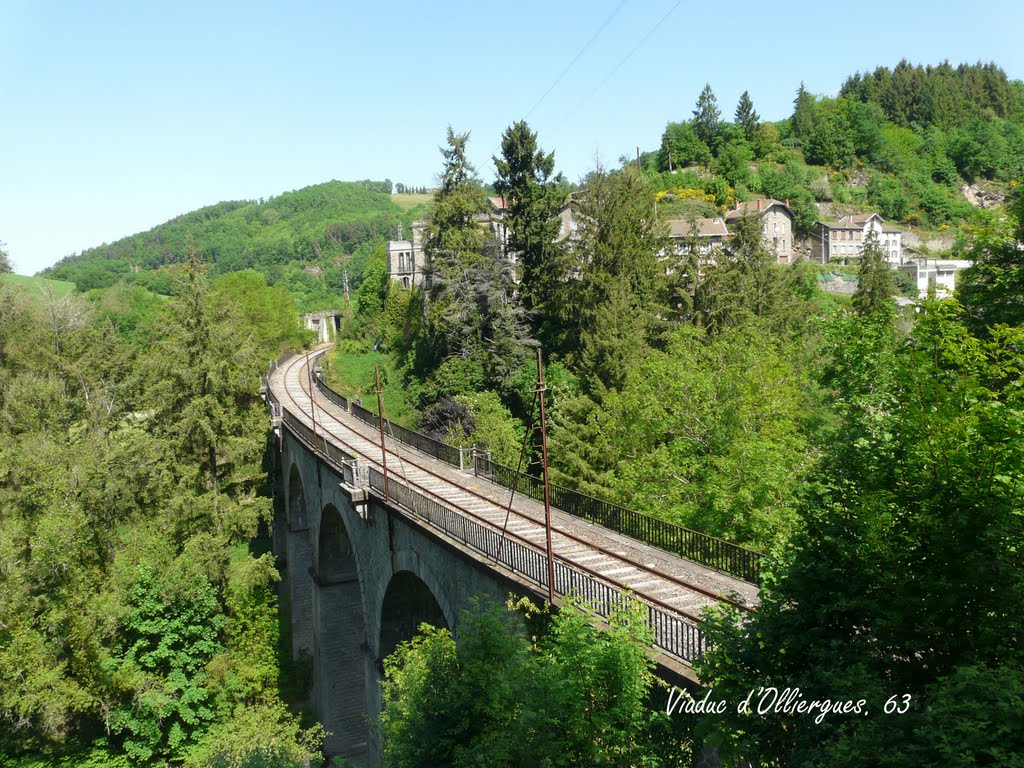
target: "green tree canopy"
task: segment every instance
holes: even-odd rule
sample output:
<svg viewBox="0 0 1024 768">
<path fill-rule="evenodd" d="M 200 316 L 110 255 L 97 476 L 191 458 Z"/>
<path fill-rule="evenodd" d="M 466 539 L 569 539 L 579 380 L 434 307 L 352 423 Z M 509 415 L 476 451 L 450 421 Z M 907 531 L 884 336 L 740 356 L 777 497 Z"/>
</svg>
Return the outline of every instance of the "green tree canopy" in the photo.
<svg viewBox="0 0 1024 768">
<path fill-rule="evenodd" d="M 693 129 L 699 139 L 713 151 L 717 149 L 717 140 L 720 132 L 719 123 L 721 113 L 715 96 L 711 88 L 710 84 L 706 84 L 698 98 L 693 114 Z"/>
<path fill-rule="evenodd" d="M 523 120 L 511 125 L 502 135 L 501 157 L 494 157 L 497 174 L 495 189 L 505 200 L 508 211 L 508 250 L 517 256 L 521 269 L 520 292 L 526 309 L 546 314 L 552 311 L 549 305 L 553 295 L 554 283 L 559 277 L 560 248 L 555 242 L 559 227 L 557 213 L 566 198 L 560 187 L 561 177 L 554 174 L 554 153 L 545 153 L 538 147 L 537 136 Z M 540 316 L 534 325 L 539 326 Z"/>
<path fill-rule="evenodd" d="M 735 124 L 741 128 L 747 141 L 752 141 L 756 130 L 760 122 L 760 117 L 756 111 L 748 91 L 745 90 L 741 95 L 735 111 Z"/>
</svg>

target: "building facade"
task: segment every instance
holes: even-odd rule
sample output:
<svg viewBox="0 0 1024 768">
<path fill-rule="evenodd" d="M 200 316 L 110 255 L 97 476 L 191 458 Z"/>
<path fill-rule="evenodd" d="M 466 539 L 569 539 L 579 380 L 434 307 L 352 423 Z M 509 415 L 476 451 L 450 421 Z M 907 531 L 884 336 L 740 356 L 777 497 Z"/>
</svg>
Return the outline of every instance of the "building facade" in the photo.
<svg viewBox="0 0 1024 768">
<path fill-rule="evenodd" d="M 744 218 L 751 216 L 760 216 L 764 240 L 766 245 L 775 255 L 778 263 L 791 263 L 794 253 L 793 230 L 793 215 L 787 201 L 781 201 L 770 198 L 739 203 L 725 214 L 725 223 L 732 226 L 738 225 Z"/>
<path fill-rule="evenodd" d="M 884 226 L 884 220 L 878 213 L 864 213 L 845 216 L 834 222 L 817 221 L 811 233 L 811 258 L 819 263 L 840 262 L 860 259 L 867 240 L 874 235 L 888 265 L 893 268 L 899 267 L 903 262 L 902 245 L 902 231 Z"/>
<path fill-rule="evenodd" d="M 426 225 L 425 221 L 415 221 L 412 226 L 412 240 L 390 240 L 387 244 L 387 269 L 389 278 L 405 288 L 422 287 L 425 281 L 425 255 L 423 249 L 423 236 Z"/>
<path fill-rule="evenodd" d="M 956 286 L 956 276 L 958 272 L 971 266 L 973 262 L 966 260 L 940 260 L 922 257 L 908 259 L 905 263 L 899 266 L 899 270 L 909 275 L 915 282 L 920 297 L 926 296 L 930 289 L 934 288 L 937 296 L 941 297 L 951 295 Z"/>
<path fill-rule="evenodd" d="M 717 250 L 722 247 L 729 234 L 725 222 L 722 218 L 715 217 L 692 220 L 680 219 L 672 219 L 667 221 L 669 230 L 668 235 L 671 246 L 671 251 L 676 255 L 682 255 L 692 238 L 696 238 L 698 253 L 701 259 L 707 259 Z"/>
</svg>

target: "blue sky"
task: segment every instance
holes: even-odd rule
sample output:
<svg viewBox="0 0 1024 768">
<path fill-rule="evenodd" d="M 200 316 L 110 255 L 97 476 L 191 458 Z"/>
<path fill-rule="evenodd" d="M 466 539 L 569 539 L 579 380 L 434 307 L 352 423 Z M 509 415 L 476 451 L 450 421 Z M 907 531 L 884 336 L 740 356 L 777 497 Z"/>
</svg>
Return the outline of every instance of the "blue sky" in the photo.
<svg viewBox="0 0 1024 768">
<path fill-rule="evenodd" d="M 591 0 L 587 2 L 310 2 L 97 2 L 0 0 L 0 235 L 20 273 L 32 273 L 68 254 L 147 229 L 174 216 L 220 200 L 260 198 L 332 179 L 386 178 L 420 186 L 434 183 L 447 124 L 471 133 L 470 158 L 489 181 L 502 130 L 525 115 L 566 176 L 575 181 L 596 164 L 656 146 L 666 122 L 688 118 L 702 86 L 710 81 L 725 116 L 731 116 L 740 93 L 748 89 L 763 119 L 784 119 L 801 79 L 813 93 L 834 94 L 849 74 L 906 59 L 920 63 L 995 61 L 1014 79 L 1024 79 L 1024 4 L 1019 0 L 874 2 L 706 3 L 674 0 Z M 559 81 L 572 58 L 583 53 Z"/>
</svg>

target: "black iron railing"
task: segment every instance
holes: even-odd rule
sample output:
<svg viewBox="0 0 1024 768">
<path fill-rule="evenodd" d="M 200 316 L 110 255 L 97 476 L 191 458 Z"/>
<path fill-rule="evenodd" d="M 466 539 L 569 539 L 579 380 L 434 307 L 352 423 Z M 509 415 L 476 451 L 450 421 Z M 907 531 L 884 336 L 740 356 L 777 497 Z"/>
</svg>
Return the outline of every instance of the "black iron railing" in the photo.
<svg viewBox="0 0 1024 768">
<path fill-rule="evenodd" d="M 343 395 L 337 392 L 327 385 L 323 377 L 322 372 L 317 371 L 314 377 L 314 381 L 318 390 L 329 401 L 337 405 L 347 412 L 349 409 L 349 399 Z"/>
<path fill-rule="evenodd" d="M 460 449 L 449 445 L 398 424 L 385 418 L 385 432 L 393 438 L 435 458 L 460 468 Z M 314 377 L 317 388 L 329 400 L 348 410 L 350 400 L 330 388 L 323 379 L 321 375 Z M 361 420 L 379 430 L 378 416 L 355 402 L 351 402 L 351 413 Z"/>
<path fill-rule="evenodd" d="M 546 592 L 548 581 L 547 557 L 545 552 L 507 536 L 496 528 L 469 518 L 465 514 L 415 490 L 401 480 L 391 476 L 387 487 L 392 502 L 467 546 L 500 563 Z M 554 566 L 555 593 L 560 596 L 580 598 L 584 608 L 604 618 L 633 598 L 619 588 L 603 582 L 591 572 L 556 559 Z M 703 653 L 706 646 L 701 627 L 674 614 L 671 607 L 642 601 L 656 647 L 678 658 L 691 663 Z M 319 434 L 286 409 L 281 419 L 285 428 L 344 477 L 356 459 Z M 369 486 L 383 494 L 384 476 L 371 466 L 368 473 Z M 268 388 L 268 401 L 275 404 L 278 400 Z"/>
<path fill-rule="evenodd" d="M 763 554 L 730 542 L 554 484 L 550 484 L 551 503 L 553 507 L 672 553 L 724 572 L 754 584 L 759 584 Z M 542 479 L 523 473 L 518 475 L 514 469 L 495 462 L 485 455 L 477 454 L 474 463 L 475 473 L 507 488 L 515 487 L 518 493 L 543 502 L 544 494 Z"/>
<path fill-rule="evenodd" d="M 557 509 L 669 552 L 758 585 L 764 556 L 758 551 L 557 485 L 550 484 L 551 504 Z M 539 478 L 521 472 L 517 480 L 515 470 L 491 460 L 488 455 L 476 452 L 473 462 L 474 473 L 507 488 L 515 487 L 519 493 L 539 501 L 543 500 L 543 484 Z M 459 449 L 384 419 L 385 431 L 397 440 L 456 467 L 461 467 Z M 344 407 L 359 419 L 379 430 L 379 417 L 370 410 L 334 391 L 318 376 L 313 377 L 317 387 L 326 398 Z"/>
<path fill-rule="evenodd" d="M 547 590 L 548 578 L 547 557 L 544 552 L 502 535 L 501 531 L 475 521 L 437 501 L 420 493 L 391 476 L 389 480 L 389 491 L 392 503 L 396 503 L 434 527 L 537 585 L 543 591 Z M 558 596 L 579 598 L 586 609 L 605 618 L 634 598 L 576 567 L 556 559 L 554 565 L 555 592 Z M 705 642 L 700 627 L 673 614 L 669 610 L 641 601 L 647 613 L 647 621 L 653 633 L 655 646 L 687 662 L 692 662 L 704 652 Z M 371 487 L 383 493 L 383 474 L 371 467 L 369 474 Z"/>
</svg>

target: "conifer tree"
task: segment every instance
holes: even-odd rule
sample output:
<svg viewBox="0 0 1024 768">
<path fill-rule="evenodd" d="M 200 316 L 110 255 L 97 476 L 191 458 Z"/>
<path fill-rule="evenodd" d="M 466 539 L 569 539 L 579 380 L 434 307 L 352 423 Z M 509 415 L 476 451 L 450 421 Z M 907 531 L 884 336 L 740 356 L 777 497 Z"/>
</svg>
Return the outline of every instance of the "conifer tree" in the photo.
<svg viewBox="0 0 1024 768">
<path fill-rule="evenodd" d="M 791 131 L 796 138 L 807 139 L 814 131 L 814 97 L 807 91 L 803 82 L 801 81 L 794 103 L 794 112 L 790 120 Z"/>
<path fill-rule="evenodd" d="M 520 294 L 527 310 L 543 310 L 551 298 L 552 284 L 559 279 L 559 248 L 554 242 L 560 226 L 556 214 L 564 199 L 559 184 L 561 177 L 554 175 L 554 153 L 545 153 L 538 147 L 537 136 L 524 121 L 517 121 L 502 134 L 501 155 L 493 158 L 497 170 L 496 191 L 504 198 L 508 213 L 508 235 L 507 250 L 518 258 L 521 272 Z"/>
<path fill-rule="evenodd" d="M 426 233 L 425 249 L 429 264 L 429 301 L 426 322 L 430 343 L 420 348 L 429 350 L 430 358 L 418 361 L 419 372 L 428 373 L 443 360 L 451 356 L 479 361 L 488 374 L 488 384 L 498 388 L 506 386 L 524 351 L 515 342 L 524 336 L 522 313 L 513 297 L 515 276 L 512 263 L 505 256 L 492 228 L 477 218 L 486 211 L 486 196 L 474 169 L 465 155 L 469 134 L 456 134 L 449 126 L 446 147 L 441 149 L 444 163 L 440 187 L 434 198 L 432 219 Z"/>
<path fill-rule="evenodd" d="M 659 275 L 657 256 L 664 245 L 653 216 L 653 194 L 644 178 L 631 169 L 617 173 L 607 173 L 600 169 L 591 174 L 578 196 L 579 237 L 574 245 L 573 262 L 574 279 L 562 282 L 559 305 L 562 348 L 581 369 L 586 379 L 585 385 L 593 391 L 617 387 L 624 378 L 628 367 L 645 349 L 656 317 Z"/>
<path fill-rule="evenodd" d="M 858 287 L 852 300 L 855 311 L 860 315 L 884 314 L 892 310 L 890 300 L 897 290 L 895 276 L 887 263 L 874 231 L 870 231 L 864 246 L 858 273 Z"/>
<path fill-rule="evenodd" d="M 760 117 L 756 111 L 748 91 L 744 91 L 741 96 L 735 112 L 735 124 L 743 130 L 745 138 L 749 141 L 753 140 L 755 131 L 758 126 L 760 121 Z"/>
<path fill-rule="evenodd" d="M 697 100 L 696 108 L 693 112 L 693 127 L 698 136 L 708 147 L 714 151 L 719 132 L 719 120 L 721 114 L 717 104 L 717 100 L 711 88 L 710 84 L 706 84 Z"/>
</svg>

